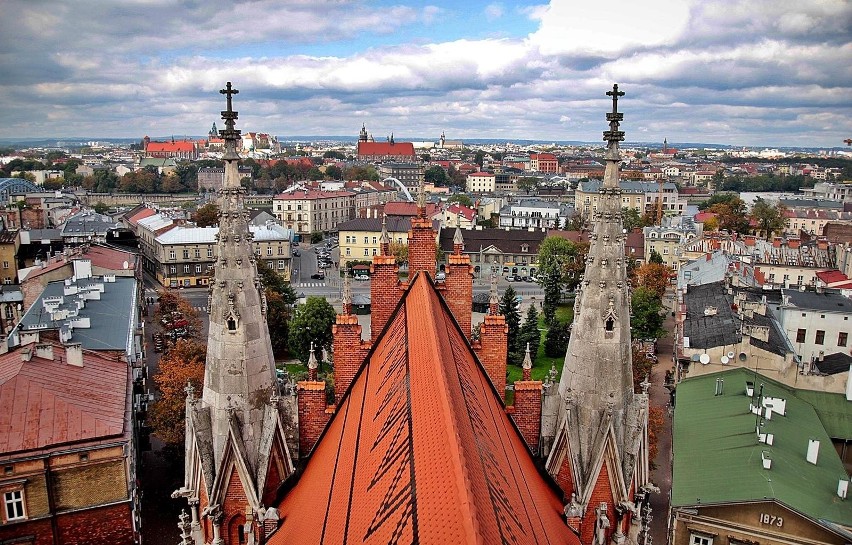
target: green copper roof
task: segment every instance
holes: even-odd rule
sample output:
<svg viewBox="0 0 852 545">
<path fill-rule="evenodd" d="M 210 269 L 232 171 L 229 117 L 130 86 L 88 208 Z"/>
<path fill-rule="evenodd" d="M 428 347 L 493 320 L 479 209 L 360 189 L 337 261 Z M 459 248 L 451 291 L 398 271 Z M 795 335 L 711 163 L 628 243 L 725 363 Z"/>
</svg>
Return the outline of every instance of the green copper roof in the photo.
<svg viewBox="0 0 852 545">
<path fill-rule="evenodd" d="M 826 520 L 845 525 L 852 525 L 852 499 L 842 500 L 836 495 L 839 479 L 846 478 L 846 473 L 826 430 L 811 402 L 800 397 L 801 392 L 748 370 L 740 368 L 688 379 L 678 385 L 673 433 L 673 448 L 674 452 L 672 506 L 689 506 L 773 499 L 815 520 Z M 774 435 L 774 445 L 758 443 L 756 432 L 757 416 L 749 411 L 750 398 L 745 394 L 747 381 L 755 382 L 755 396 L 763 383 L 763 396 L 786 399 L 786 417 L 774 413 L 770 420 L 765 420 L 761 430 Z M 820 447 L 817 465 L 806 462 L 808 439 L 820 440 Z M 838 396 L 846 405 L 833 405 L 833 410 L 845 410 L 846 421 L 852 419 L 852 402 L 847 402 L 842 394 L 823 394 L 819 396 Z M 771 470 L 763 469 L 761 454 L 766 451 L 772 459 Z M 723 395 L 715 396 L 716 379 L 724 379 Z"/>
<path fill-rule="evenodd" d="M 814 408 L 828 435 L 834 439 L 852 440 L 852 402 L 847 401 L 844 394 L 829 393 L 807 390 L 799 390 L 796 395 L 801 399 L 811 404 Z"/>
</svg>

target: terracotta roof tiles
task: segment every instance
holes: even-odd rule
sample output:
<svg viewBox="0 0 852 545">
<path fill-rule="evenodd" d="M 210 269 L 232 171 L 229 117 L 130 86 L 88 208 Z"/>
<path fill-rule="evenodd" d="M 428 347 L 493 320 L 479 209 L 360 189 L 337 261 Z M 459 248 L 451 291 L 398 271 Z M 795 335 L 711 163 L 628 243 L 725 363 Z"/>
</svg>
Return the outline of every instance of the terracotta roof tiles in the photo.
<svg viewBox="0 0 852 545">
<path fill-rule="evenodd" d="M 303 472 L 278 506 L 283 523 L 269 541 L 271 545 L 287 543 L 410 543 L 435 544 L 460 543 L 580 543 L 562 520 L 561 494 L 545 474 L 539 472 L 523 440 L 506 413 L 492 383 L 471 350 L 429 277 L 417 274 L 312 453 Z"/>
</svg>

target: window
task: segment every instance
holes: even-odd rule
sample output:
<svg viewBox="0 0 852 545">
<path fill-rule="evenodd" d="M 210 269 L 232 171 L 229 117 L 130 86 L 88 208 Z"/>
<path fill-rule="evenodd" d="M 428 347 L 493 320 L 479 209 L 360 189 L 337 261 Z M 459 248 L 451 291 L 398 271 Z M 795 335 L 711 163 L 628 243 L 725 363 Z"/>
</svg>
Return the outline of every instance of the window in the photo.
<svg viewBox="0 0 852 545">
<path fill-rule="evenodd" d="M 273 254 L 273 250 L 271 246 L 268 246 L 266 250 L 267 250 L 267 256 L 272 256 Z"/>
<path fill-rule="evenodd" d="M 279 256 L 284 255 L 284 250 L 283 246 L 279 246 L 278 249 L 278 254 Z"/>
<path fill-rule="evenodd" d="M 806 339 L 806 329 L 801 329 L 801 328 L 797 330 L 796 342 L 799 343 L 804 343 Z"/>
<path fill-rule="evenodd" d="M 183 259 L 189 259 L 189 251 L 188 249 L 184 249 L 183 252 Z"/>
<path fill-rule="evenodd" d="M 824 343 L 825 331 L 823 330 L 818 330 L 816 331 L 815 340 L 815 344 L 819 345 L 823 345 Z"/>
<path fill-rule="evenodd" d="M 195 267 L 195 272 L 196 274 L 200 274 L 202 271 L 202 267 L 200 264 L 196 264 Z"/>
<path fill-rule="evenodd" d="M 212 258 L 213 256 L 213 252 L 212 248 L 208 248 L 207 251 L 207 256 L 208 258 Z"/>
<path fill-rule="evenodd" d="M 13 307 L 10 305 L 6 305 L 5 308 L 5 317 L 8 321 L 9 320 L 13 319 L 14 317 Z"/>
<path fill-rule="evenodd" d="M 23 490 L 17 490 L 4 493 L 4 500 L 6 521 L 18 520 L 25 518 L 23 494 Z"/>
<path fill-rule="evenodd" d="M 267 261 L 266 264 L 268 269 L 274 269 L 274 261 Z"/>
<path fill-rule="evenodd" d="M 848 337 L 848 333 L 846 332 L 840 332 L 838 335 L 838 341 L 837 345 L 840 347 L 846 347 L 847 345 Z"/>
<path fill-rule="evenodd" d="M 195 248 L 194 251 L 194 255 L 197 259 L 201 257 L 200 249 L 199 248 Z"/>
<path fill-rule="evenodd" d="M 348 246 L 345 250 L 345 254 L 346 256 L 350 256 L 351 255 L 350 250 L 351 250 Z"/>
<path fill-rule="evenodd" d="M 7 261 L 3 261 L 3 267 L 4 269 L 8 269 L 9 267 L 9 262 Z"/>
<path fill-rule="evenodd" d="M 177 268 L 175 265 L 171 265 L 173 266 L 170 266 L 170 273 L 172 274 L 176 274 L 177 272 Z"/>
<path fill-rule="evenodd" d="M 188 274 L 190 271 L 190 265 L 187 264 L 183 266 L 183 272 Z"/>
<path fill-rule="evenodd" d="M 176 254 L 174 250 L 169 250 L 169 259 L 172 260 L 176 259 Z"/>
<path fill-rule="evenodd" d="M 369 249 L 367 248 L 365 248 L 364 251 L 364 255 L 365 257 L 369 257 L 370 255 Z"/>
<path fill-rule="evenodd" d="M 364 238 L 364 244 L 369 244 L 369 238 L 370 237 L 366 236 Z"/>
<path fill-rule="evenodd" d="M 690 535 L 690 542 L 689 540 L 690 545 L 713 545 L 713 540 L 712 536 L 692 533 Z"/>
<path fill-rule="evenodd" d="M 377 255 L 377 250 L 378 249 L 374 248 L 372 250 L 372 255 L 375 256 Z"/>
</svg>

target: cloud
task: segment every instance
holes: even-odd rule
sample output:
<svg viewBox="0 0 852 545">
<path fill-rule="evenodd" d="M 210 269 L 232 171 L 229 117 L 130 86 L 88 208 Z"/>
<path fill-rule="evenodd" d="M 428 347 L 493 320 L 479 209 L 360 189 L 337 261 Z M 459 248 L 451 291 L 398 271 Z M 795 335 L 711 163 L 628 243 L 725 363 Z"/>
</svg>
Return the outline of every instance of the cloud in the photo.
<svg viewBox="0 0 852 545">
<path fill-rule="evenodd" d="M 6 0 L 19 17 L 0 19 L 0 107 L 5 111 L 0 136 L 203 134 L 222 109 L 218 88 L 230 80 L 241 90 L 236 102 L 242 128 L 281 134 L 356 134 L 363 121 L 378 135 L 436 136 L 443 129 L 453 138 L 493 137 L 599 141 L 609 103 L 604 93 L 616 81 L 627 94 L 622 104 L 627 138 L 743 144 L 840 145 L 852 130 L 852 76 L 851 3 L 833 0 L 788 0 L 649 2 L 579 3 L 561 0 L 517 10 L 539 25 L 530 35 L 506 37 L 510 18 L 500 2 L 486 5 L 483 14 L 500 20 L 500 29 L 483 37 L 447 38 L 447 22 L 465 15 L 451 6 L 424 6 L 405 0 L 382 6 L 364 1 L 166 0 L 45 2 Z"/>
</svg>

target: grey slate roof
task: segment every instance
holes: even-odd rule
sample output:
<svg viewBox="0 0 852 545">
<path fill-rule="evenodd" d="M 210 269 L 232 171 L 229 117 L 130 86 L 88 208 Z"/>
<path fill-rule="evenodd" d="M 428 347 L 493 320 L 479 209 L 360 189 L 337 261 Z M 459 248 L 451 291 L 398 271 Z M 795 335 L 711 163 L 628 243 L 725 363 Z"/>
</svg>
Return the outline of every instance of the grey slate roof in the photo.
<svg viewBox="0 0 852 545">
<path fill-rule="evenodd" d="M 838 352 L 833 354 L 825 355 L 822 361 L 815 361 L 814 365 L 819 372 L 826 375 L 832 375 L 849 371 L 852 364 L 852 356 L 843 352 Z"/>
<path fill-rule="evenodd" d="M 539 230 L 507 230 L 492 228 L 488 229 L 465 229 L 461 230 L 464 241 L 464 253 L 477 253 L 481 248 L 486 249 L 492 246 L 498 249 L 505 254 L 520 254 L 537 255 L 539 246 L 546 236 L 546 232 Z M 445 229 L 440 233 L 439 242 L 439 247 L 446 252 L 452 252 L 453 245 L 454 230 Z M 522 247 L 525 243 L 528 247 L 527 251 L 522 253 Z"/>
<path fill-rule="evenodd" d="M 103 283 L 104 289 L 100 294 L 100 299 L 86 299 L 85 304 L 78 312 L 78 317 L 88 317 L 91 327 L 73 327 L 71 342 L 81 342 L 83 349 L 127 351 L 135 323 L 134 312 L 136 304 L 136 280 L 131 277 L 116 277 L 115 282 L 102 282 L 102 277 L 92 277 L 71 283 L 81 290 Z M 74 309 L 82 298 L 76 295 L 65 295 L 65 281 L 50 282 L 22 318 L 16 329 L 21 330 L 67 330 L 71 317 L 53 321 L 50 313 L 45 307 L 44 302 L 46 298 L 62 298 L 60 309 Z"/>
<path fill-rule="evenodd" d="M 822 293 L 818 293 L 810 291 L 801 291 L 789 289 L 783 289 L 783 295 L 787 306 L 794 306 L 802 309 L 809 310 L 844 313 L 852 313 L 852 300 L 840 294 L 840 291 L 830 290 L 826 290 Z"/>
</svg>

